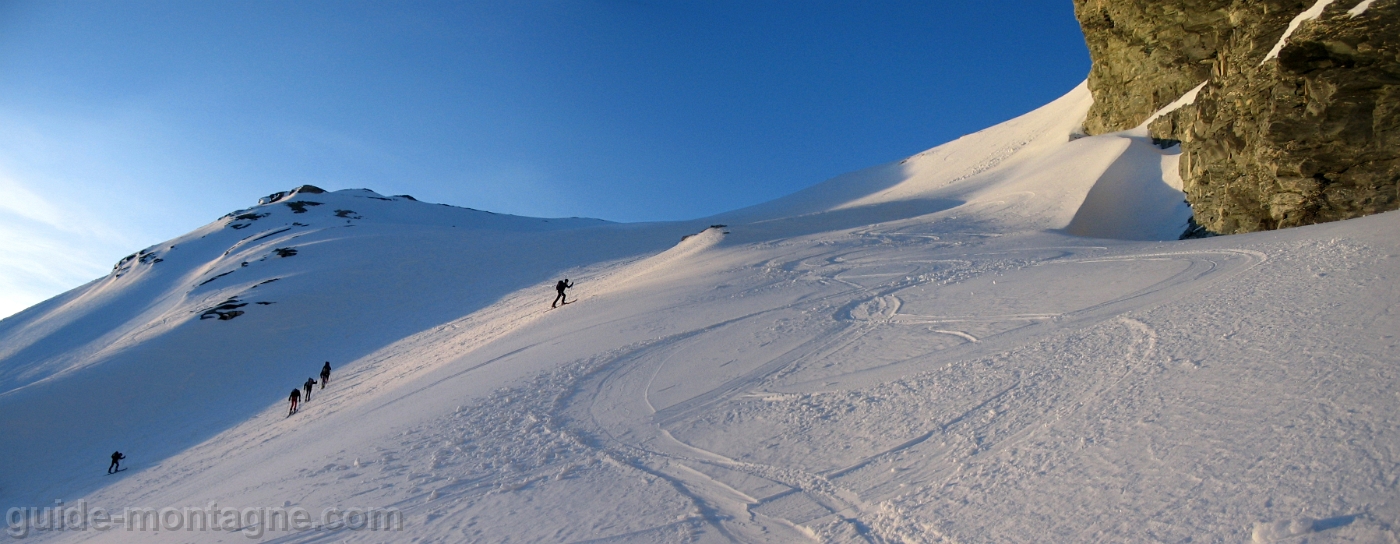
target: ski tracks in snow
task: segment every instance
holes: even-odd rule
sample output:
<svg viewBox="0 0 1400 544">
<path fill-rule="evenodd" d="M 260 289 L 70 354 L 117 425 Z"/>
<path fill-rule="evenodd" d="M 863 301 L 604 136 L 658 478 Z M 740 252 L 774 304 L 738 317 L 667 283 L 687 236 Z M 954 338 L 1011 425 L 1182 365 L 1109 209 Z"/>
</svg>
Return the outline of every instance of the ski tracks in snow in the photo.
<svg viewBox="0 0 1400 544">
<path fill-rule="evenodd" d="M 933 429 L 843 467 L 819 472 L 800 470 L 791 463 L 774 464 L 740 461 L 678 438 L 666 428 L 687 424 L 735 399 L 781 405 L 763 411 L 771 413 L 802 413 L 790 403 L 820 398 L 820 394 L 774 395 L 761 393 L 772 376 L 800 361 L 839 352 L 878 326 L 912 323 L 899 319 L 900 298 L 886 292 L 849 305 L 847 315 L 857 323 L 833 334 L 824 334 L 777 359 L 783 364 L 764 367 L 758 372 L 677 406 L 664 408 L 649 421 L 629 412 L 630 423 L 593 414 L 595 422 L 605 429 L 610 425 L 627 427 L 625 431 L 608 433 L 611 443 L 628 443 L 652 456 L 662 456 L 686 468 L 671 476 L 686 483 L 699 471 L 685 463 L 712 466 L 711 472 L 740 474 L 781 485 L 785 490 L 767 497 L 730 488 L 734 496 L 746 497 L 745 518 L 731 512 L 726 520 L 782 519 L 785 526 L 804 526 L 823 539 L 844 534 L 842 527 L 867 540 L 953 541 L 933 523 L 907 514 L 896 500 L 870 504 L 859 491 L 877 491 L 876 497 L 889 493 L 860 473 L 878 465 L 883 467 L 936 437 L 962 439 L 970 454 L 991 456 L 1013 447 L 1034 431 L 1036 422 L 1049 421 L 1102 400 L 1108 391 L 1137 387 L 1134 383 L 1155 355 L 1157 336 L 1148 324 L 1122 315 L 1129 309 L 1140 310 L 1165 302 L 1156 292 L 1188 282 L 1207 284 L 1230 276 L 1206 277 L 1226 271 L 1236 272 L 1264 261 L 1258 253 L 1220 252 L 1224 259 L 1213 260 L 1198 254 L 1145 255 L 1112 259 L 1087 259 L 1076 261 L 1088 264 L 1099 262 L 1186 259 L 1190 263 L 1163 281 L 1074 312 L 1073 320 L 1062 314 L 976 316 L 984 320 L 1035 320 L 1055 324 L 1057 329 L 1071 331 L 1084 326 L 1113 329 L 1112 339 L 1097 344 L 1124 350 L 1120 367 L 1096 369 L 1096 378 L 1077 381 L 1091 385 L 1072 398 L 1054 397 L 1055 403 L 1021 400 L 1046 384 L 1042 380 L 1064 381 L 1053 373 L 1042 379 L 1017 379 Z M 1005 413 L 1022 414 L 1019 423 L 1009 421 L 997 441 L 978 436 L 979 430 Z M 660 358 L 649 371 L 650 378 L 640 387 L 614 387 L 619 393 L 639 389 L 649 411 L 656 409 L 646 397 L 659 371 L 675 353 Z M 602 387 L 588 399 L 593 406 L 621 404 Z M 980 340 L 962 331 L 932 330 L 961 337 L 970 345 Z M 609 379 L 624 381 L 626 372 L 618 368 Z M 1003 349 L 1014 347 L 1014 339 L 997 343 Z M 851 488 L 837 482 L 856 479 Z M 1092 325 L 1108 317 L 1107 325 Z M 692 496 L 693 500 L 706 501 L 704 496 Z M 782 514 L 798 514 L 789 520 Z M 708 486 L 691 484 L 697 490 Z"/>
<path fill-rule="evenodd" d="M 776 266 L 769 285 L 804 285 L 817 290 L 797 301 L 580 360 L 464 407 L 444 420 L 407 433 L 405 450 L 360 465 L 380 464 L 382 486 L 411 486 L 401 506 L 424 511 L 429 518 L 474 520 L 475 509 L 513 496 L 585 482 L 604 497 L 641 484 L 640 496 L 659 505 L 681 500 L 689 514 L 669 522 L 592 528 L 605 538 L 646 540 L 672 534 L 683 539 L 750 541 L 832 540 L 880 542 L 959 542 L 936 516 L 937 494 L 954 493 L 985 470 L 1050 471 L 1056 450 L 1043 445 L 1058 421 L 1112 402 L 1112 391 L 1136 387 L 1154 354 L 1156 339 L 1151 326 L 1124 314 L 1167 301 L 1157 292 L 1188 283 L 1208 284 L 1263 260 L 1263 256 L 1228 251 L 1077 258 L 1078 249 L 1039 250 L 1032 257 L 975 255 L 908 263 L 903 270 L 862 268 L 859 259 L 807 258 Z M 998 312 L 999 306 L 961 306 L 962 312 L 943 316 L 910 313 L 930 297 L 949 308 L 948 291 L 979 280 L 1017 283 L 1017 272 L 1052 266 L 1138 265 L 1176 262 L 1160 280 L 1065 312 Z M 676 385 L 658 380 L 669 366 L 732 343 L 759 323 L 814 311 L 825 316 L 790 332 L 806 339 L 681 398 L 667 396 Z M 921 355 L 867 368 L 842 367 L 849 353 L 883 345 L 919 330 L 955 340 Z M 522 302 L 505 302 L 476 319 L 503 334 L 531 319 Z M 1101 368 L 1075 366 L 1073 349 L 1121 350 L 1120 365 Z M 703 237 L 685 251 L 643 264 L 640 274 L 655 274 L 713 244 Z M 399 347 L 442 345 L 454 323 Z M 456 341 L 456 354 L 491 341 L 487 335 Z M 728 432 L 747 437 L 770 436 L 768 447 L 725 438 Z M 1041 368 L 1008 363 L 1026 358 L 1059 361 Z M 861 441 L 852 453 L 831 454 L 831 448 L 852 448 L 830 439 Z M 456 522 L 445 534 L 472 536 L 471 527 Z M 431 358 L 407 357 L 407 351 L 382 357 L 435 364 Z M 801 380 L 821 365 L 835 369 L 814 380 Z M 1000 463 L 1035 450 L 1035 462 Z M 1059 339 L 1020 349 L 1019 343 L 1048 336 Z M 948 415 L 929 422 L 912 417 L 919 413 Z M 984 332 L 951 328 L 950 324 L 975 324 Z M 529 346 L 482 363 L 508 360 Z M 599 484 L 620 476 L 622 484 Z M 1080 436 L 1085 447 L 1096 438 Z"/>
<path fill-rule="evenodd" d="M 756 314 L 662 340 L 606 363 L 584 380 L 551 417 L 574 429 L 585 443 L 626 466 L 664 481 L 693 503 L 707 525 L 726 538 L 745 540 L 782 540 L 798 534 L 823 539 L 856 538 L 871 541 L 954 542 L 932 522 L 906 512 L 884 478 L 871 479 L 867 474 L 876 467 L 883 468 L 938 437 L 937 449 L 987 457 L 1012 448 L 1035 431 L 1035 425 L 1099 401 L 1106 391 L 1128 386 L 1155 350 L 1156 335 L 1148 324 L 1120 315 L 1127 310 L 1165 302 L 1150 295 L 1158 291 L 1263 260 L 1259 258 L 1240 260 L 1238 254 L 1228 252 L 1225 267 L 1212 260 L 1178 254 L 1077 260 L 1087 264 L 1098 262 L 1186 259 L 1190 262 L 1163 281 L 1081 309 L 1075 319 L 1065 319 L 1065 313 L 972 316 L 985 321 L 1027 320 L 1052 324 L 1068 332 L 1084 326 L 1117 330 L 1116 339 L 1102 342 L 1125 350 L 1122 366 L 1103 370 L 1081 393 L 1064 399 L 1064 391 L 1043 403 L 1025 400 L 1047 380 L 1064 380 L 1054 373 L 1035 379 L 1016 378 L 930 430 L 839 467 L 822 470 L 803 469 L 800 462 L 769 463 L 738 459 L 673 434 L 676 428 L 693 435 L 697 423 L 735 404 L 769 404 L 761 413 L 803 413 L 790 405 L 822 398 L 820 393 L 767 394 L 777 377 L 803 362 L 837 355 L 881 327 L 957 322 L 959 318 L 905 318 L 900 312 L 903 301 L 892 293 L 929 281 L 907 276 L 871 288 L 848 282 L 834 283 L 856 288 L 828 296 L 855 300 L 836 312 L 838 327 L 824 332 L 809 332 L 813 338 L 740 376 L 683 401 L 658 407 L 650 397 L 662 370 L 691 345 L 726 336 L 725 325 L 764 318 Z M 965 340 L 964 347 L 980 343 L 980 339 L 960 330 L 930 329 Z M 997 338 L 999 349 L 1014 348 L 1016 339 Z M 784 271 L 809 275 L 814 271 L 788 265 Z M 993 427 L 996 438 L 978 436 Z M 883 381 L 896 374 L 882 368 Z M 811 299 L 792 306 L 812 306 Z M 1009 421 L 1003 414 L 1021 414 Z M 995 420 L 1006 428 L 988 425 Z M 1107 325 L 1092 324 L 1110 318 Z M 961 445 L 948 446 L 949 438 Z M 863 498 L 872 494 L 879 502 Z"/>
<path fill-rule="evenodd" d="M 352 498 L 395 506 L 429 521 L 432 536 L 470 540 L 486 537 L 491 527 L 511 526 L 543 540 L 614 541 L 643 540 L 961 542 L 956 529 L 979 524 L 995 535 L 995 520 L 964 520 L 950 526 L 946 501 L 988 500 L 978 486 L 1035 477 L 1065 465 L 1064 452 L 1089 449 L 1102 435 L 1069 432 L 1056 426 L 1074 414 L 1112 409 L 1113 392 L 1136 388 L 1150 377 L 1157 340 L 1152 326 L 1127 315 L 1169 301 L 1163 290 L 1200 289 L 1263 260 L 1263 256 L 1226 251 L 1112 256 L 1096 248 L 1036 248 L 1010 251 L 950 253 L 945 241 L 911 237 L 866 247 L 811 242 L 808 256 L 765 265 L 769 272 L 734 296 L 777 296 L 791 299 L 721 321 L 583 357 L 461 406 L 455 412 L 404 430 L 397 445 L 378 444 L 301 473 L 313 486 L 354 481 Z M 536 293 L 525 293 L 392 346 L 345 373 L 313 408 L 330 415 L 374 395 L 383 407 L 489 365 L 513 363 L 536 346 L 528 343 L 409 391 L 398 387 L 541 318 Z M 1148 279 L 1050 312 L 1018 306 L 1019 289 L 1043 290 L 1038 272 L 1067 266 L 1140 269 Z M 578 494 L 580 505 L 600 500 L 633 510 L 621 518 L 581 507 L 573 527 L 540 534 L 500 516 L 529 505 L 540 494 Z M 615 278 L 663 274 L 715 244 L 720 233 L 712 232 L 670 255 L 600 272 Z M 281 432 L 276 425 L 231 436 L 219 446 L 260 447 Z M 1087 368 L 1082 353 L 1118 352 L 1117 365 Z M 977 298 L 976 292 L 996 294 L 1007 288 L 1012 298 Z M 326 541 L 359 535 L 331 532 L 316 536 Z M 714 358 L 710 376 L 696 364 Z"/>
</svg>

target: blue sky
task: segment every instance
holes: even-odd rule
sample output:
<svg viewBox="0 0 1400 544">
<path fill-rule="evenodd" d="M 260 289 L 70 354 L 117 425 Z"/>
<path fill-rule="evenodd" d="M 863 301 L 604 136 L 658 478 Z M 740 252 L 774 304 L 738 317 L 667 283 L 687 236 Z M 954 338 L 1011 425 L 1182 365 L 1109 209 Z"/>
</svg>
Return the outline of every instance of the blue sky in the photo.
<svg viewBox="0 0 1400 544">
<path fill-rule="evenodd" d="M 1033 109 L 1067 92 L 1086 76 L 1090 62 L 1069 0 L 987 2 L 608 1 L 374 2 L 243 1 L 95 2 L 0 0 L 0 245 L 0 317 L 102 275 L 122 256 L 195 228 L 269 193 L 308 183 L 331 189 L 362 187 L 472 208 L 534 216 L 589 216 L 618 221 L 686 220 L 774 199 L 841 173 L 902 158 Z"/>
</svg>

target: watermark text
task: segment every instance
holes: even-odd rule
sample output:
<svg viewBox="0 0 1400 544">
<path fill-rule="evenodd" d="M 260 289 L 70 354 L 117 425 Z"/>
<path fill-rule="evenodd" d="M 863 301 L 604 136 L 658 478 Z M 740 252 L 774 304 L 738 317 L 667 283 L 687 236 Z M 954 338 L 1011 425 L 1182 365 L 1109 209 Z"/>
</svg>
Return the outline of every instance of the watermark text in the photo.
<svg viewBox="0 0 1400 544">
<path fill-rule="evenodd" d="M 273 532 L 337 531 L 403 531 L 404 514 L 395 508 L 324 508 L 317 517 L 302 507 L 224 507 L 212 502 L 203 507 L 129 507 L 118 509 L 94 507 L 81 500 L 72 505 L 64 505 L 62 500 L 45 507 L 11 507 L 6 512 L 6 533 L 12 538 L 21 539 L 37 532 L 80 531 L 214 531 L 235 532 L 256 539 Z"/>
</svg>

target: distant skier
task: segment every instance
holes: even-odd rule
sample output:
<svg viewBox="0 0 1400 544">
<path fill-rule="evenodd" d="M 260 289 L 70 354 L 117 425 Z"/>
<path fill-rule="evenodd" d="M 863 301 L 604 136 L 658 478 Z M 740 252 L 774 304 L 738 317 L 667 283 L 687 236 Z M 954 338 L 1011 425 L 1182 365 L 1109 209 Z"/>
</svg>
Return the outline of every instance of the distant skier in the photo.
<svg viewBox="0 0 1400 544">
<path fill-rule="evenodd" d="M 121 471 L 122 470 L 118 463 L 126 457 L 119 451 L 115 451 L 111 456 L 111 464 L 109 465 L 108 474 Z"/>
<path fill-rule="evenodd" d="M 309 402 L 314 385 L 317 383 L 313 378 L 309 378 L 303 385 L 305 392 L 305 400 Z"/>
<path fill-rule="evenodd" d="M 321 389 L 324 389 L 329 379 L 331 371 L 330 363 L 326 361 L 320 373 L 321 382 Z"/>
<path fill-rule="evenodd" d="M 561 300 L 563 304 L 568 304 L 566 297 L 565 290 L 573 286 L 566 277 L 565 279 L 556 283 L 557 296 L 552 304 L 552 308 L 556 307 L 560 304 Z"/>
<path fill-rule="evenodd" d="M 301 395 L 301 389 L 294 388 L 291 392 L 289 397 L 290 405 L 288 416 L 296 413 Z"/>
</svg>

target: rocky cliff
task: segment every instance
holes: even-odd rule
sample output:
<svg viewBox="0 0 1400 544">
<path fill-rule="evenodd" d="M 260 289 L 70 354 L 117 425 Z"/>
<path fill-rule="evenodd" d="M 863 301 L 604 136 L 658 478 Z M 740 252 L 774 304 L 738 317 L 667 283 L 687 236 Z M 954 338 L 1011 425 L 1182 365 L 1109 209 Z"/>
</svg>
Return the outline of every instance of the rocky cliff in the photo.
<svg viewBox="0 0 1400 544">
<path fill-rule="evenodd" d="M 1181 174 L 1198 226 L 1212 233 L 1233 233 L 1272 229 L 1357 217 L 1400 208 L 1400 0 L 1074 0 L 1094 63 L 1089 79 L 1096 103 L 1085 124 L 1087 132 L 1099 133 L 1133 128 L 1204 81 L 1194 104 L 1167 114 L 1150 125 L 1154 137 L 1182 140 Z"/>
</svg>

